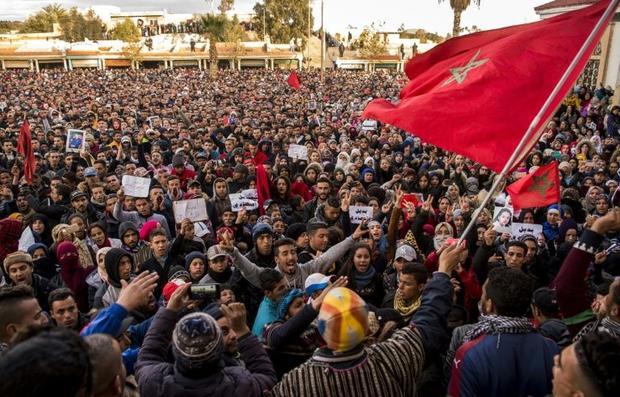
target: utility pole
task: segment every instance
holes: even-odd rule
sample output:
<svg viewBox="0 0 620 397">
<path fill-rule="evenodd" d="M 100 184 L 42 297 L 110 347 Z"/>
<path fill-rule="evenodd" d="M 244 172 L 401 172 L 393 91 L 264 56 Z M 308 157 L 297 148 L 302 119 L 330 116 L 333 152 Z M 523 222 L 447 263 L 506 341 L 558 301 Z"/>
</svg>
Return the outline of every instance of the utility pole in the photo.
<svg viewBox="0 0 620 397">
<path fill-rule="evenodd" d="M 306 66 L 309 70 L 310 66 L 309 62 L 310 56 L 310 50 L 311 30 L 312 26 L 311 25 L 311 4 L 312 0 L 308 0 L 308 13 L 307 17 L 308 21 L 307 22 L 308 26 L 307 31 L 307 45 Z"/>
<path fill-rule="evenodd" d="M 323 83 L 324 79 L 324 74 L 325 52 L 325 41 L 324 20 L 324 0 L 321 0 L 321 65 L 320 78 L 321 84 Z"/>
<path fill-rule="evenodd" d="M 264 1 L 263 14 L 263 39 L 266 43 L 266 5 L 267 7 L 266 1 Z"/>
</svg>

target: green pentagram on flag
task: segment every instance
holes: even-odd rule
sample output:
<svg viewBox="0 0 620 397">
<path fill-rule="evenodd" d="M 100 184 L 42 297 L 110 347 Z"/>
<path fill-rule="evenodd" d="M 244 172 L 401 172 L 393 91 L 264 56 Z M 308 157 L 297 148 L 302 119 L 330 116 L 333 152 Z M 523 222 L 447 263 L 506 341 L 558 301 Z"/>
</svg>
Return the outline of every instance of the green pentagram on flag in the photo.
<svg viewBox="0 0 620 397">
<path fill-rule="evenodd" d="M 472 70 L 481 66 L 487 62 L 489 58 L 478 60 L 477 59 L 480 53 L 480 50 L 478 50 L 465 66 L 452 68 L 450 70 L 452 76 L 443 83 L 442 86 L 443 87 L 455 81 L 459 84 L 463 83 L 467 77 L 468 73 Z"/>
<path fill-rule="evenodd" d="M 546 194 L 547 190 L 549 190 L 553 185 L 552 181 L 548 180 L 545 176 L 533 176 L 533 182 L 531 186 L 531 190 L 536 192 L 539 193 L 543 198 Z"/>
</svg>

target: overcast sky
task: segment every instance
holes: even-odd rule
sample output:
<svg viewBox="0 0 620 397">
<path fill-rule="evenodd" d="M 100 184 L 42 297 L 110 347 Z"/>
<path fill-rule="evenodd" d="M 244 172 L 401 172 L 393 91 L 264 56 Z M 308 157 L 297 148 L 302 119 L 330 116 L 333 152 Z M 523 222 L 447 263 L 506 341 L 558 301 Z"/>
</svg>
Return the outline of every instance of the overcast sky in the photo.
<svg viewBox="0 0 620 397">
<path fill-rule="evenodd" d="M 408 28 L 421 28 L 442 34 L 452 31 L 452 13 L 447 0 L 440 5 L 437 0 L 325 0 L 325 22 L 326 30 L 333 33 L 338 32 L 345 33 L 348 26 L 362 27 L 374 21 L 384 21 L 386 29 L 395 29 L 402 23 Z M 475 25 L 483 29 L 489 29 L 533 21 L 539 19 L 532 8 L 551 0 L 482 0 L 481 7 L 471 6 L 462 16 L 462 27 Z M 122 11 L 153 11 L 165 9 L 169 12 L 188 13 L 203 13 L 209 10 L 209 2 L 204 0 L 70 0 L 56 1 L 66 7 L 77 6 L 82 9 L 91 6 L 111 5 L 120 7 Z M 47 0 L 0 0 L 0 19 L 20 20 L 53 1 Z M 241 12 L 249 12 L 257 0 L 235 0 L 235 7 Z M 320 0 L 312 0 L 316 27 L 320 22 Z M 220 0 L 214 0 L 217 6 Z"/>
</svg>

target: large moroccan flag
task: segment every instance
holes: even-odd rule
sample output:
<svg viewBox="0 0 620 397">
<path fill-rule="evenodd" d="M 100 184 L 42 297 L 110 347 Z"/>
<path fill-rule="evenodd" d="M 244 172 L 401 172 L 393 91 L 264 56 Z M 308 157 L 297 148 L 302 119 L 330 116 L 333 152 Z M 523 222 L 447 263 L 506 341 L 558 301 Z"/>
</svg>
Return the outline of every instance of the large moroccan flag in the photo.
<svg viewBox="0 0 620 397">
<path fill-rule="evenodd" d="M 27 118 L 25 118 L 20 128 L 17 147 L 17 152 L 23 156 L 24 160 L 24 175 L 27 183 L 31 184 L 34 173 L 35 167 L 35 163 L 34 154 L 32 146 L 31 137 L 30 127 Z"/>
<path fill-rule="evenodd" d="M 511 198 L 513 209 L 518 210 L 524 208 L 531 208 L 544 206 L 560 202 L 560 183 L 559 178 L 558 163 L 555 161 L 547 165 L 540 167 L 530 174 L 507 186 L 506 190 Z"/>
<path fill-rule="evenodd" d="M 533 23 L 476 33 L 451 39 L 408 62 L 405 71 L 410 81 L 401 91 L 399 102 L 395 104 L 383 99 L 374 100 L 365 108 L 364 117 L 381 121 L 403 129 L 440 148 L 466 156 L 498 172 L 503 169 L 533 121 L 535 125 L 534 131 L 516 162 L 510 163 L 511 169 L 524 158 L 538 140 L 541 129 L 573 86 L 615 12 L 620 0 L 601 0 L 592 6 Z M 546 100 L 551 98 L 550 105 L 541 117 L 534 121 Z M 566 77 L 561 79 L 573 61 L 577 60 Z M 585 52 L 579 56 L 580 49 L 587 42 Z M 551 97 L 557 84 L 559 90 Z"/>
</svg>

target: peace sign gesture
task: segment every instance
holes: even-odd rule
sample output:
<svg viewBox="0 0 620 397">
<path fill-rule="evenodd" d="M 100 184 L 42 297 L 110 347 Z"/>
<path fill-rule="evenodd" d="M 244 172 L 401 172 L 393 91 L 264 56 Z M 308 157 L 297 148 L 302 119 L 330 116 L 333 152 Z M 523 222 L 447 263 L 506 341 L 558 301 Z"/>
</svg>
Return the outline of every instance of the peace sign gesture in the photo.
<svg viewBox="0 0 620 397">
<path fill-rule="evenodd" d="M 456 209 L 456 203 L 455 203 L 447 208 L 445 216 L 445 221 L 447 222 L 451 222 L 453 218 L 454 212 Z"/>
<path fill-rule="evenodd" d="M 431 211 L 432 213 L 432 205 L 434 198 L 433 196 L 429 194 L 429 195 L 422 205 L 422 210 L 430 213 Z"/>
<path fill-rule="evenodd" d="M 392 207 L 392 202 L 393 201 L 389 200 L 384 204 L 382 205 L 381 210 L 383 214 L 388 214 L 390 210 Z"/>
<path fill-rule="evenodd" d="M 400 208 L 402 203 L 402 200 L 404 196 L 404 193 L 401 186 L 398 186 L 395 191 L 395 206 L 398 208 Z"/>
<path fill-rule="evenodd" d="M 343 193 L 341 200 L 341 211 L 346 212 L 349 210 L 350 203 L 351 199 L 351 195 L 350 191 L 347 191 Z"/>
<path fill-rule="evenodd" d="M 222 233 L 220 236 L 220 240 L 219 244 L 218 244 L 223 251 L 229 252 L 233 252 L 234 248 L 233 240 L 229 233 Z"/>
</svg>

